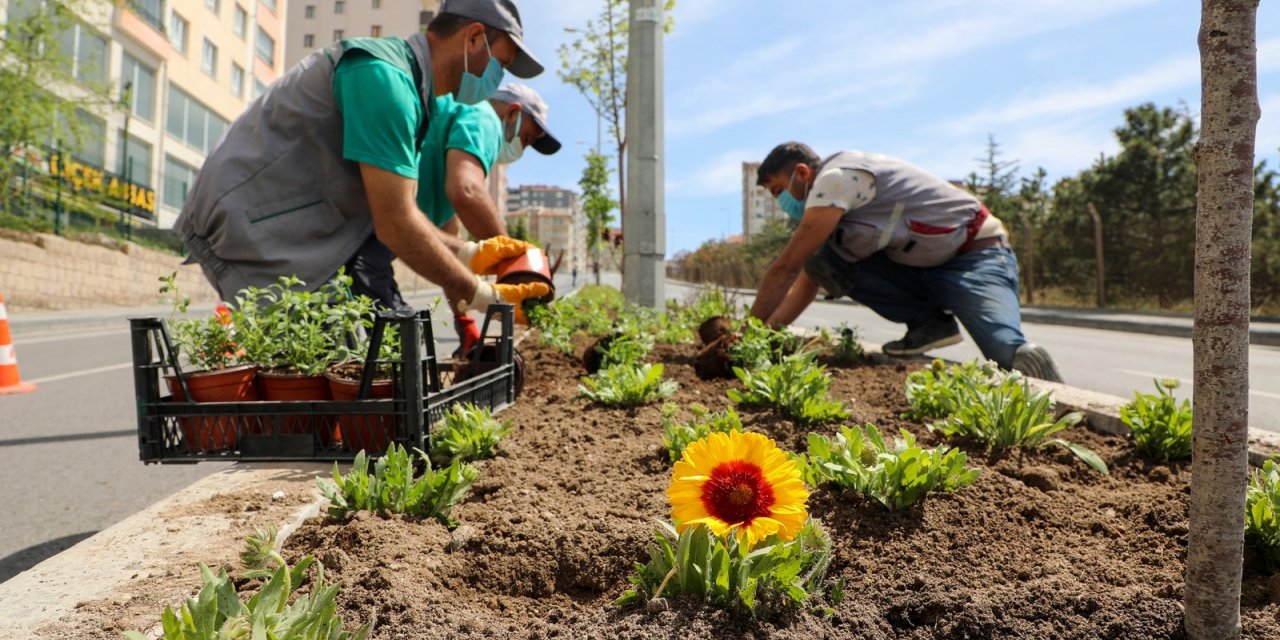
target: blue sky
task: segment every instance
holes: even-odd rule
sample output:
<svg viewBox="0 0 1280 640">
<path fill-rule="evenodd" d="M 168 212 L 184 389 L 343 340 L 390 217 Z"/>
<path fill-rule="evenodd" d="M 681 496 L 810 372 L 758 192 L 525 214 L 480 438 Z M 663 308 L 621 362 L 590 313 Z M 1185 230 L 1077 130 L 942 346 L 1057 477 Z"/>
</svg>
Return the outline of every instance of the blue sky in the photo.
<svg viewBox="0 0 1280 640">
<path fill-rule="evenodd" d="M 707 239 L 741 232 L 741 161 L 761 159 L 776 143 L 794 139 L 809 143 L 821 155 L 849 148 L 896 155 L 950 179 L 975 171 L 990 132 L 1001 145 L 1005 159 L 1019 161 L 1023 175 L 1042 165 L 1053 178 L 1076 174 L 1100 155 L 1118 151 L 1112 130 L 1121 124 L 1123 109 L 1145 102 L 1199 111 L 1199 56 L 1196 41 L 1201 4 L 1190 0 L 913 0 L 904 3 L 881 0 L 677 0 L 675 29 L 666 41 L 666 178 L 667 256 L 695 248 Z M 575 89 L 558 81 L 556 47 L 568 37 L 563 28 L 580 26 L 599 10 L 599 0 L 523 0 L 526 39 L 549 69 L 531 82 L 550 103 L 550 126 L 565 146 L 555 157 L 531 153 L 510 169 L 511 184 L 552 184 L 576 189 L 586 151 L 596 143 L 595 115 Z M 1264 1 L 1259 8 L 1259 93 L 1263 114 L 1258 130 L 1258 157 L 1280 165 L 1280 5 Z"/>
</svg>

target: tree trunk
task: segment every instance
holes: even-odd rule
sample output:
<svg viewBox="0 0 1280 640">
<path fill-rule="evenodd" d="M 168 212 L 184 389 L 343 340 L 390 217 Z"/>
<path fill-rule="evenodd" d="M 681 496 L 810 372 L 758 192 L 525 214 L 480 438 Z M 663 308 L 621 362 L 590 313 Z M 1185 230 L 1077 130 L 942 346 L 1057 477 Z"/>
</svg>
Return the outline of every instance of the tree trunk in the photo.
<svg viewBox="0 0 1280 640">
<path fill-rule="evenodd" d="M 1243 515 L 1247 477 L 1248 370 L 1250 243 L 1252 218 L 1254 145 L 1259 114 L 1256 75 L 1256 0 L 1202 0 L 1202 23 L 1199 34 L 1202 75 L 1202 128 L 1196 152 L 1199 191 L 1196 218 L 1194 358 L 1194 442 L 1185 600 L 1185 628 L 1191 640 L 1239 638 L 1243 541 Z"/>
</svg>

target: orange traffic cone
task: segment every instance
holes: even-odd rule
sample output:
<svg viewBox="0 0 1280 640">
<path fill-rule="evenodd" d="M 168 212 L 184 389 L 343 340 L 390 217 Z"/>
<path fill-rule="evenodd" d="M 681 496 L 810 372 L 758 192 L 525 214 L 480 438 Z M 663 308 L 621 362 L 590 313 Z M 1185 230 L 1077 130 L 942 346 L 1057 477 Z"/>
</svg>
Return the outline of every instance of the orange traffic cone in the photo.
<svg viewBox="0 0 1280 640">
<path fill-rule="evenodd" d="M 21 382 L 17 363 L 16 354 L 8 324 L 7 313 L 5 309 L 3 295 L 0 293 L 0 395 L 29 392 L 35 390 L 36 385 Z"/>
</svg>

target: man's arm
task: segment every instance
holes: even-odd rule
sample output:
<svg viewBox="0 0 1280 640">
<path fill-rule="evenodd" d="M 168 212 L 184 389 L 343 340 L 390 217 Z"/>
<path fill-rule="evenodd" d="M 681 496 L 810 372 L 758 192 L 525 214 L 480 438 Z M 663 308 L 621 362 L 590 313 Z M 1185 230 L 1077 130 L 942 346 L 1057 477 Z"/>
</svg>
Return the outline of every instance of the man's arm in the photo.
<svg viewBox="0 0 1280 640">
<path fill-rule="evenodd" d="M 804 264 L 821 246 L 835 229 L 845 211 L 836 207 L 809 207 L 806 211 L 798 227 L 779 258 L 771 265 L 759 286 L 751 312 L 753 316 L 768 321 L 779 309 L 796 279 L 801 274 Z"/>
<path fill-rule="evenodd" d="M 368 199 L 376 235 L 380 241 L 417 273 L 442 287 L 450 299 L 470 301 L 474 298 L 478 280 L 467 267 L 458 260 L 454 252 L 463 242 L 455 236 L 452 241 L 436 229 L 417 208 L 415 200 L 415 181 L 392 172 L 361 162 L 360 169 Z"/>
<path fill-rule="evenodd" d="M 809 277 L 807 273 L 801 271 L 784 300 L 777 310 L 768 318 L 767 323 L 771 326 L 777 328 L 789 325 L 809 306 L 816 297 L 819 287 L 818 283 Z"/>
<path fill-rule="evenodd" d="M 506 223 L 498 214 L 497 207 L 490 197 L 485 181 L 486 173 L 479 160 L 473 154 L 457 149 L 449 149 L 447 155 L 445 192 L 458 217 L 469 232 L 478 240 L 506 234 Z"/>
</svg>

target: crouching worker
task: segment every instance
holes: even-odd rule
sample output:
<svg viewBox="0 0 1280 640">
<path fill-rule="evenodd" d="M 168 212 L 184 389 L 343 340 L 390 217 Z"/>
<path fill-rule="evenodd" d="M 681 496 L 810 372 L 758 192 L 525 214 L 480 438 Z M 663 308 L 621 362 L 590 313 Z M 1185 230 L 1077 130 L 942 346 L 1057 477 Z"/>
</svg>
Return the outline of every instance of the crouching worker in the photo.
<svg viewBox="0 0 1280 640">
<path fill-rule="evenodd" d="M 883 344 L 885 354 L 910 357 L 962 341 L 957 319 L 967 329 L 985 357 L 1007 370 L 1017 370 L 1033 377 L 1059 382 L 1063 381 L 1047 350 L 1028 343 L 1021 329 L 1017 263 L 1003 225 L 970 193 L 899 158 L 848 150 L 821 160 L 809 146 L 791 141 L 773 149 L 758 168 L 757 182 L 777 197 L 780 206 L 798 225 L 781 256 L 771 265 L 759 287 L 751 314 L 776 326 L 791 324 L 814 299 L 820 287 L 836 297 L 849 296 L 888 320 L 907 325 L 905 337 Z"/>
</svg>

